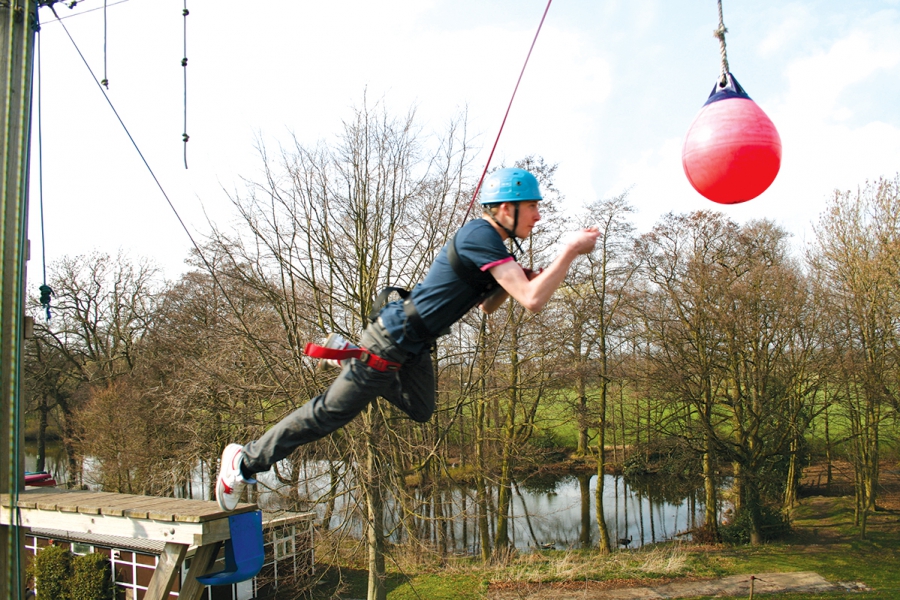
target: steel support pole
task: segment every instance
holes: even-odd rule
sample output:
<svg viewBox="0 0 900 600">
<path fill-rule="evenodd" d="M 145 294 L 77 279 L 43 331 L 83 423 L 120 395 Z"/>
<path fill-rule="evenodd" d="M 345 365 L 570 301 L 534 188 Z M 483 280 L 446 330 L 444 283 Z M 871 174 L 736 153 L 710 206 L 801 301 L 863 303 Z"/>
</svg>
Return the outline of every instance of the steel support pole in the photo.
<svg viewBox="0 0 900 600">
<path fill-rule="evenodd" d="M 0 64 L 0 107 L 2 111 L 2 144 L 0 160 L 0 284 L 0 492 L 16 496 L 24 487 L 24 455 L 22 448 L 21 364 L 24 323 L 24 300 L 26 249 L 28 176 L 33 57 L 37 22 L 37 0 L 0 0 L 0 46 L 2 53 Z M 21 527 L 13 525 L 0 528 L 0 595 L 13 600 L 24 599 L 23 531 Z M 16 512 L 11 501 L 9 522 L 16 523 Z"/>
</svg>

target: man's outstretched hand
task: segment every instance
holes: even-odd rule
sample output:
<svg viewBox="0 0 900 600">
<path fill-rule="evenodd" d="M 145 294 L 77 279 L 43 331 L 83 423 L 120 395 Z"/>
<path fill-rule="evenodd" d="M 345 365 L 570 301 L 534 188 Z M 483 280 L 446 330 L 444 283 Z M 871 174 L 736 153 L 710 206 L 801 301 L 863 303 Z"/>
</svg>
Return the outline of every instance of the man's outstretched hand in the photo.
<svg viewBox="0 0 900 600">
<path fill-rule="evenodd" d="M 578 254 L 587 254 L 594 250 L 595 246 L 600 234 L 598 229 L 593 227 L 584 229 L 580 231 L 573 232 L 568 236 L 567 245 Z"/>
</svg>

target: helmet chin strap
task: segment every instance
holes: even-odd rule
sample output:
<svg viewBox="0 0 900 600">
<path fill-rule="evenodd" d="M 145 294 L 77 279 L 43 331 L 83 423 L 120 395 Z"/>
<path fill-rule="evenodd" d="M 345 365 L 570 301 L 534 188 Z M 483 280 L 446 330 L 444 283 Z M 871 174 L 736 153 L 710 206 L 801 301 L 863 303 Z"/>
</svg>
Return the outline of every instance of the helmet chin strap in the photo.
<svg viewBox="0 0 900 600">
<path fill-rule="evenodd" d="M 496 219 L 493 214 L 489 214 L 492 221 L 506 232 L 517 248 L 520 254 L 524 253 L 515 233 L 518 224 L 519 216 L 519 202 L 513 202 L 515 210 L 514 211 L 514 219 L 513 226 L 511 230 L 503 225 L 498 221 Z"/>
</svg>

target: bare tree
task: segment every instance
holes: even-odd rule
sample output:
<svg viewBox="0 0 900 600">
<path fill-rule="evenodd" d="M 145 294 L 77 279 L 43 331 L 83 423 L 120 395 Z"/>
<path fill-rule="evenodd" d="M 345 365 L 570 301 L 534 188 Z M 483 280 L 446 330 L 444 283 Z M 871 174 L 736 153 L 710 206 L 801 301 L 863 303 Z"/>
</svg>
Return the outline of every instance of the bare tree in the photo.
<svg viewBox="0 0 900 600">
<path fill-rule="evenodd" d="M 371 106 L 364 98 L 362 107 L 356 109 L 335 142 L 308 147 L 297 142 L 274 161 L 261 146 L 265 181 L 248 182 L 246 192 L 231 197 L 240 217 L 240 225 L 232 232 L 217 231 L 211 241 L 226 260 L 232 276 L 257 294 L 277 317 L 277 327 L 268 334 L 281 341 L 277 369 L 287 375 L 310 362 L 302 356 L 303 343 L 333 330 L 355 340 L 365 324 L 376 294 L 387 285 L 411 286 L 420 279 L 459 218 L 466 198 L 468 153 L 464 117 L 452 122 L 440 137 L 429 141 L 417 126 L 413 110 L 400 118 L 392 117 L 380 103 Z M 382 467 L 393 452 L 386 442 L 400 439 L 378 405 L 374 403 L 363 417 L 316 446 L 336 444 L 334 450 L 352 466 L 353 480 L 361 486 L 369 552 L 369 599 L 384 599 L 384 497 L 391 479 Z M 268 405 L 271 419 L 294 407 Z M 414 438 L 423 445 L 429 436 L 426 428 L 417 428 Z"/>
<path fill-rule="evenodd" d="M 161 285 L 158 269 L 147 260 L 133 261 L 123 254 L 113 257 L 106 254 L 94 254 L 86 256 L 65 257 L 50 267 L 49 285 L 54 291 L 52 320 L 35 319 L 35 337 L 28 345 L 27 375 L 32 391 L 38 395 L 37 409 L 45 413 L 55 407 L 60 413 L 65 448 L 69 463 L 70 484 L 79 477 L 78 449 L 74 443 L 73 415 L 77 408 L 72 401 L 86 398 L 93 387 L 105 387 L 108 382 L 133 373 L 140 359 L 140 342 L 151 328 Z M 42 312 L 38 301 L 32 300 L 32 308 L 37 315 Z"/>
<path fill-rule="evenodd" d="M 856 519 L 862 539 L 866 536 L 867 516 L 875 507 L 879 467 L 881 424 L 898 408 L 898 326 L 900 322 L 900 306 L 897 288 L 900 260 L 900 177 L 870 183 L 854 193 L 836 191 L 816 229 L 816 242 L 809 255 L 809 261 L 817 282 L 821 305 L 826 312 L 829 325 L 827 345 L 834 365 L 832 386 L 839 390 L 839 404 L 852 432 L 850 455 L 856 475 Z"/>
<path fill-rule="evenodd" d="M 612 546 L 604 517 L 603 494 L 606 458 L 607 405 L 618 347 L 626 338 L 623 334 L 626 329 L 622 313 L 630 297 L 629 288 L 639 264 L 632 253 L 633 241 L 633 226 L 625 219 L 634 211 L 627 201 L 627 193 L 611 199 L 595 202 L 588 207 L 588 223 L 600 227 L 601 241 L 594 252 L 588 256 L 584 295 L 587 306 L 574 308 L 577 313 L 586 315 L 591 328 L 586 329 L 585 353 L 575 346 L 576 363 L 582 365 L 577 376 L 579 428 L 578 450 L 584 452 L 588 446 L 588 428 L 591 423 L 597 430 L 597 485 L 595 494 L 597 519 L 600 539 L 598 547 L 602 553 L 611 552 Z M 590 363 L 596 382 L 598 397 L 595 407 L 589 408 L 585 391 L 589 355 L 593 359 Z"/>
<path fill-rule="evenodd" d="M 779 467 L 786 455 L 795 469 L 799 442 L 809 422 L 811 403 L 819 387 L 810 365 L 815 349 L 814 320 L 805 277 L 789 255 L 785 232 L 767 220 L 739 226 L 719 214 L 704 212 L 669 217 L 640 240 L 649 286 L 645 311 L 652 390 L 670 402 L 666 432 L 685 438 L 702 457 L 706 496 L 705 536 L 714 539 L 718 536 L 717 513 L 718 464 L 728 462 L 732 464 L 734 479 L 732 498 L 737 512 L 748 516 L 751 543 L 762 543 L 763 509 L 782 502 L 790 467 Z"/>
<path fill-rule="evenodd" d="M 672 402 L 673 425 L 677 425 L 676 433 L 692 441 L 702 460 L 705 489 L 705 534 L 712 539 L 718 539 L 717 513 L 719 480 L 717 475 L 715 439 L 722 415 L 716 412 L 716 399 L 724 382 L 724 341 L 717 326 L 723 290 L 729 283 L 721 265 L 732 264 L 735 251 L 732 241 L 737 234 L 737 226 L 714 213 L 699 212 L 680 216 L 669 214 L 649 233 L 641 237 L 639 246 L 649 286 L 644 312 L 650 349 L 653 389 Z"/>
</svg>

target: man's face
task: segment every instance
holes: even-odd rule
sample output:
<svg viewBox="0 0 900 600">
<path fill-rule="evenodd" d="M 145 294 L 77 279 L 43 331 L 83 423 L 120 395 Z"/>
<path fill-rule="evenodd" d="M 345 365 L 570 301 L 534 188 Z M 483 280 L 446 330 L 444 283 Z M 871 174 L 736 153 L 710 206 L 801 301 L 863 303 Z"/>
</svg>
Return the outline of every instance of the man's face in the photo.
<svg viewBox="0 0 900 600">
<path fill-rule="evenodd" d="M 523 239 L 528 237 L 537 223 L 540 219 L 539 205 L 539 201 L 524 201 L 516 203 L 507 203 L 509 215 L 508 227 L 512 227 L 515 216 L 516 205 L 518 205 L 519 213 L 517 227 L 515 232 L 516 236 Z"/>
</svg>

